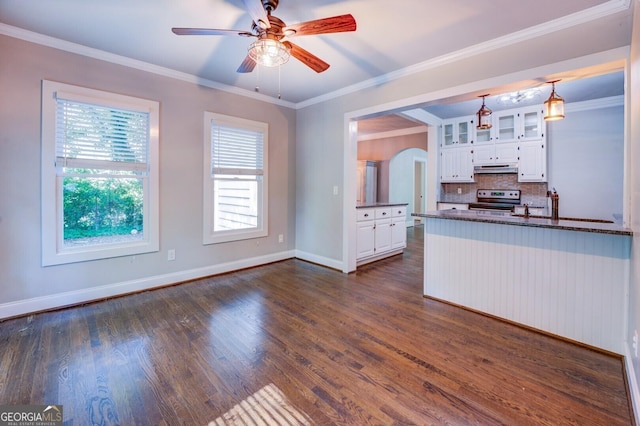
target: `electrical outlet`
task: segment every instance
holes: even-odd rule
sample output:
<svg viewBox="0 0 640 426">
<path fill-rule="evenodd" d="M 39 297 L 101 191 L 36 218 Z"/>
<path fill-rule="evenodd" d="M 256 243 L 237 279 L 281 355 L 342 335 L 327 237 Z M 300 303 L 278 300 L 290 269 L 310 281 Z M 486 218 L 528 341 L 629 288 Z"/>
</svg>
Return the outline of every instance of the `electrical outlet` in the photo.
<svg viewBox="0 0 640 426">
<path fill-rule="evenodd" d="M 175 249 L 169 249 L 167 252 L 167 257 L 168 261 L 174 261 L 175 259 L 176 254 L 175 253 Z"/>
<path fill-rule="evenodd" d="M 284 238 L 283 234 L 279 234 L 278 237 L 278 241 L 279 243 L 283 243 L 284 242 Z"/>
<path fill-rule="evenodd" d="M 338 189 L 339 189 L 337 185 L 336 185 L 334 186 L 333 187 L 333 195 L 338 195 Z"/>
<path fill-rule="evenodd" d="M 633 341 L 633 345 L 634 355 L 637 359 L 638 355 L 638 332 L 636 329 L 634 332 Z"/>
<path fill-rule="evenodd" d="M 457 193 L 460 194 L 462 194 L 462 190 L 459 186 L 457 189 Z"/>
</svg>

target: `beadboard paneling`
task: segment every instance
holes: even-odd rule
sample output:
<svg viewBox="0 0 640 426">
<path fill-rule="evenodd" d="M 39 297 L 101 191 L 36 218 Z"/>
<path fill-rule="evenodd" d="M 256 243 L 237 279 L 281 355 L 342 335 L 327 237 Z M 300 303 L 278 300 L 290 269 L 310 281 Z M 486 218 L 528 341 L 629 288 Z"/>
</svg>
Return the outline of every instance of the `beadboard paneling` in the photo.
<svg viewBox="0 0 640 426">
<path fill-rule="evenodd" d="M 630 237 L 625 236 L 532 227 L 438 219 L 427 219 L 425 231 L 425 265 L 424 294 L 448 301 L 617 353 L 623 354 L 625 304 L 629 275 Z"/>
</svg>

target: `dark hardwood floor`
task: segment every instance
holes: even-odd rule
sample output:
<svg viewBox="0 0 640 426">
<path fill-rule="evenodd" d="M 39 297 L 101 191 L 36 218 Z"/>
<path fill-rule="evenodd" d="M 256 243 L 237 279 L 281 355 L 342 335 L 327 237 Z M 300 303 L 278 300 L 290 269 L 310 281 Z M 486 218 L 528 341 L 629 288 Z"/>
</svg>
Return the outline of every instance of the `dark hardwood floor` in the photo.
<svg viewBox="0 0 640 426">
<path fill-rule="evenodd" d="M 484 425 L 633 425 L 621 359 L 422 297 L 422 227 L 408 229 L 409 247 L 404 254 L 365 266 L 348 275 L 299 260 L 291 260 L 73 308 L 0 322 L 0 404 L 63 404 L 66 425 L 294 424 L 405 425 L 411 424 Z"/>
</svg>

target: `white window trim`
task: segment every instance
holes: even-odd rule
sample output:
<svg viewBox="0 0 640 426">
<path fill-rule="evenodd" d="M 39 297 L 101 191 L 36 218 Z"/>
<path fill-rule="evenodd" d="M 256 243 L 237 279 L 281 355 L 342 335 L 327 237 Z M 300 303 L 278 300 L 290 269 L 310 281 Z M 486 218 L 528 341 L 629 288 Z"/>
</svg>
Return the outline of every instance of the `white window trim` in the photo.
<svg viewBox="0 0 640 426">
<path fill-rule="evenodd" d="M 42 265 L 47 266 L 132 255 L 159 251 L 159 102 L 85 88 L 52 81 L 43 80 L 42 84 L 41 171 L 41 211 Z M 98 245 L 70 249 L 63 248 L 61 178 L 57 176 L 55 167 L 56 149 L 55 133 L 57 104 L 55 95 L 59 92 L 64 92 L 65 96 L 72 96 L 74 100 L 80 100 L 98 105 L 148 112 L 150 121 L 149 158 L 149 168 L 148 187 L 145 192 L 144 204 L 145 216 L 145 240 L 129 243 Z"/>
<path fill-rule="evenodd" d="M 268 236 L 268 132 L 268 124 L 266 123 L 230 116 L 205 111 L 204 116 L 203 195 L 203 245 L 264 237 Z M 213 232 L 213 194 L 214 182 L 211 176 L 211 142 L 212 138 L 211 129 L 212 122 L 217 122 L 221 124 L 260 131 L 263 133 L 263 164 L 262 191 L 258 207 L 259 217 L 257 228 L 219 232 Z"/>
</svg>

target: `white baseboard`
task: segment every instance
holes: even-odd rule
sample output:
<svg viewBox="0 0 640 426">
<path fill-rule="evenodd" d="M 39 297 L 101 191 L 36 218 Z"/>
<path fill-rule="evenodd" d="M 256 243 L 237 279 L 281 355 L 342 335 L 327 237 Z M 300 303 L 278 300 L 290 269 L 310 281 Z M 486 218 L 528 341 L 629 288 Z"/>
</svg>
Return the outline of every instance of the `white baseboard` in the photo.
<svg viewBox="0 0 640 426">
<path fill-rule="evenodd" d="M 298 250 L 295 250 L 295 257 L 309 262 L 314 263 L 334 269 L 341 271 L 343 270 L 343 262 L 338 260 L 328 258 L 320 256 L 310 253 Z"/>
<path fill-rule="evenodd" d="M 159 275 L 128 281 L 50 295 L 0 304 L 0 319 L 10 318 L 27 314 L 75 305 L 102 299 L 151 289 L 218 274 L 271 263 L 295 257 L 294 250 L 250 258 L 188 270 Z"/>
<path fill-rule="evenodd" d="M 625 344 L 625 351 L 626 351 L 624 359 L 626 373 L 629 386 L 630 397 L 632 404 L 633 413 L 635 417 L 635 424 L 640 424 L 640 390 L 635 371 L 632 354 L 628 344 Z"/>
</svg>

